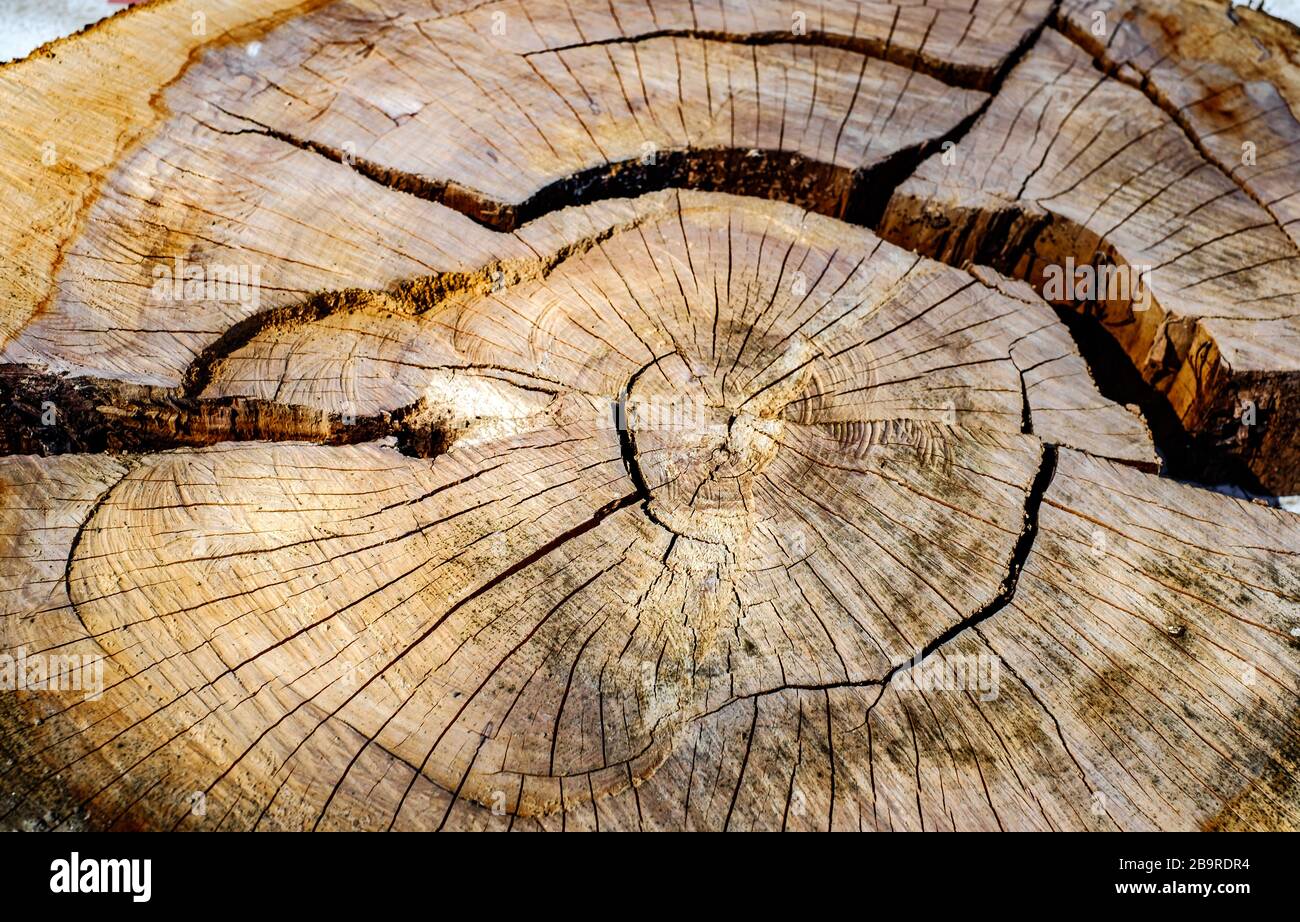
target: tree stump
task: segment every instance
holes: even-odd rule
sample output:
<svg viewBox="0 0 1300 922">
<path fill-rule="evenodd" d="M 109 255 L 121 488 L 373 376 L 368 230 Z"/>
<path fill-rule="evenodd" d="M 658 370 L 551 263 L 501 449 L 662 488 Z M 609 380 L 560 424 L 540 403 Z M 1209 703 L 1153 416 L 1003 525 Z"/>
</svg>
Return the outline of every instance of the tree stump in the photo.
<svg viewBox="0 0 1300 922">
<path fill-rule="evenodd" d="M 1 70 L 6 196 L 0 287 L 0 625 L 11 690 L 0 696 L 0 811 L 5 827 L 123 829 L 1172 829 L 1300 827 L 1300 517 L 1172 478 L 1173 452 L 1142 410 L 1163 405 L 1190 443 L 1234 458 L 1248 484 L 1282 492 L 1299 487 L 1300 225 L 1297 33 L 1281 23 L 1207 2 L 870 4 L 655 0 L 491 2 L 165 0 L 132 10 Z M 1103 296 L 1055 291 L 1052 272 L 1069 265 L 1134 268 L 1141 286 Z M 1127 375 L 1146 403 L 1128 406 L 1114 380 Z M 1113 351 L 1080 350 L 1084 326 Z"/>
</svg>

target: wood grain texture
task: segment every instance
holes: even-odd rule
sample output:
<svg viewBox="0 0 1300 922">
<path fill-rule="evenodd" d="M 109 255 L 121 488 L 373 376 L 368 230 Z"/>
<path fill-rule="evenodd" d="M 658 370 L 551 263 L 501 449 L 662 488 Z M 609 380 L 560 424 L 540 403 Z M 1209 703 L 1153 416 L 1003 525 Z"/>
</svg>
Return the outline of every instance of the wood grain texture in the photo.
<svg viewBox="0 0 1300 922">
<path fill-rule="evenodd" d="M 1010 76 L 1001 93 L 948 161 L 936 154 L 899 187 L 889 205 L 881 232 L 890 239 L 946 260 L 988 262 L 1029 281 L 1046 296 L 1095 315 L 1117 339 L 1147 381 L 1164 394 L 1188 431 L 1209 434 L 1241 455 L 1261 481 L 1279 492 L 1295 487 L 1293 420 L 1299 340 L 1293 303 L 1300 286 L 1300 251 L 1274 217 L 1199 151 L 1180 124 L 1138 90 L 1099 71 L 1090 56 L 1058 32 L 1048 31 Z M 1062 297 L 1046 287 L 1049 271 L 1066 265 L 1123 267 L 1143 281 L 1091 298 Z M 1250 428 L 1239 422 L 1247 402 L 1262 410 L 1268 422 Z"/>
<path fill-rule="evenodd" d="M 273 5 L 157 6 L 95 28 L 84 38 L 86 70 L 59 69 L 57 51 L 7 68 L 6 119 L 31 127 L 10 140 L 22 199 L 5 231 L 14 282 L 1 325 L 2 358 L 161 384 L 169 375 L 116 356 L 122 348 L 184 353 L 237 320 L 228 304 L 200 331 L 140 313 L 141 254 L 223 263 L 234 250 L 264 262 L 267 300 L 279 304 L 322 287 L 379 285 L 422 271 L 454 271 L 476 231 L 404 195 L 383 196 L 362 174 L 497 223 L 514 224 L 513 209 L 540 191 L 588 169 L 615 175 L 657 151 L 659 166 L 729 188 L 753 171 L 750 150 L 811 161 L 820 167 L 806 175 L 768 169 L 754 186 L 779 192 L 782 177 L 828 208 L 841 206 L 857 174 L 905 149 L 934 140 L 975 109 L 982 92 L 946 85 L 911 66 L 934 60 L 931 71 L 983 85 L 1047 14 L 1047 2 L 954 4 L 928 8 L 830 3 L 808 6 L 800 36 L 784 3 L 588 2 L 568 4 L 449 4 L 311 3 L 283 10 Z M 65 138 L 58 107 L 82 109 L 81 80 L 105 85 Z M 107 80 L 95 69 L 111 56 L 115 73 Z M 54 167 L 44 167 L 45 144 L 53 144 Z M 202 11 L 206 35 L 191 34 Z M 555 206 L 544 197 L 529 216 Z M 562 205 L 582 192 L 559 190 Z M 175 43 L 157 45 L 159 29 Z M 899 108 L 903 92 L 918 103 Z"/>
<path fill-rule="evenodd" d="M 1295 26 L 1246 7 L 1240 9 L 1201 0 L 1186 2 L 1089 2 L 1067 0 L 1059 10 L 1060 27 L 1097 59 L 1108 72 L 1135 86 L 1178 121 L 1202 153 L 1229 175 L 1274 218 L 1291 239 L 1300 245 L 1300 191 L 1295 182 L 1296 146 L 1300 139 L 1297 110 L 1300 105 L 1300 33 Z"/>
<path fill-rule="evenodd" d="M 1165 101 L 1202 69 L 1186 38 L 1166 39 L 1186 74 L 1143 57 L 1159 4 L 1114 7 L 1105 51 L 1075 35 L 1080 7 L 1027 1 L 923 5 L 633 2 L 213 4 L 204 34 L 194 34 L 191 5 L 163 0 L 1 70 L 15 169 L 0 182 L 40 223 L 0 217 L 6 263 L 0 377 L 0 668 L 91 664 L 94 684 L 0 692 L 0 826 L 23 829 L 508 830 L 1295 829 L 1300 658 L 1300 519 L 1161 475 L 1167 450 L 1097 356 L 1075 344 L 1070 299 L 1045 300 L 1044 265 L 1060 259 L 1152 264 L 1150 305 L 1103 301 L 1098 319 L 1188 429 L 1220 438 L 1270 483 L 1291 483 L 1300 459 L 1291 430 L 1296 251 L 1271 167 L 1236 176 L 1215 158 L 1217 122 Z M 186 269 L 257 269 L 250 292 L 185 287 Z M 1225 412 L 1246 395 L 1259 401 L 1264 433 L 1223 434 Z M 78 141 L 45 165 L 41 146 L 61 109 Z M 1252 73 L 1230 44 L 1212 44 L 1211 58 L 1244 79 Z M 1290 64 L 1274 61 L 1257 78 L 1288 87 Z M 69 94 L 87 76 L 100 82 L 81 112 Z"/>
</svg>

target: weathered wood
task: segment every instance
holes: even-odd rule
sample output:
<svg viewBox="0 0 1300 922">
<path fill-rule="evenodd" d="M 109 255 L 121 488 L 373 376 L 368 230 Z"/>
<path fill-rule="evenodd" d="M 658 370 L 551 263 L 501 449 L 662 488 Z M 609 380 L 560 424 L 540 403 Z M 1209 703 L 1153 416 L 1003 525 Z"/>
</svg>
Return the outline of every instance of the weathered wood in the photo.
<svg viewBox="0 0 1300 922">
<path fill-rule="evenodd" d="M 1265 172 L 1230 178 L 1212 160 L 1214 144 L 1125 77 L 1128 67 L 1176 80 L 1132 48 L 1147 21 L 1132 13 L 1109 77 L 1065 35 L 1078 11 L 1010 1 L 924 6 L 822 2 L 799 22 L 779 3 L 353 3 L 209 4 L 207 35 L 190 34 L 190 4 L 153 3 L 1 72 L 6 149 L 21 152 L 3 188 L 40 218 L 34 230 L 5 213 L 0 415 L 0 653 L 101 668 L 94 686 L 0 693 L 0 824 L 25 829 L 1131 829 L 1300 827 L 1295 716 L 1300 699 L 1300 519 L 1167 478 L 1141 412 L 1110 399 L 1109 369 L 1087 360 L 1041 290 L 1043 262 L 1068 256 L 1154 262 L 1149 311 L 1110 302 L 1101 319 L 1191 428 L 1213 428 L 1229 398 L 1258 393 L 1267 434 L 1241 449 L 1273 483 L 1294 478 L 1288 329 L 1294 247 Z M 169 288 L 176 263 L 259 268 L 253 298 Z M 39 163 L 51 112 L 72 127 L 52 167 Z M 71 103 L 71 82 L 98 80 L 84 112 Z"/>
<path fill-rule="evenodd" d="M 587 2 L 573 4 L 450 4 L 440 14 L 421 4 L 310 4 L 282 11 L 270 3 L 256 18 L 238 5 L 166 5 L 99 26 L 82 39 L 92 81 L 102 57 L 126 55 L 67 140 L 52 113 L 84 106 L 57 60 L 38 58 L 8 67 L 4 119 L 32 127 L 9 141 L 25 201 L 8 216 L 0 249 L 15 250 L 15 290 L 4 301 L 4 361 L 41 363 L 153 383 L 173 383 L 174 368 L 145 366 L 123 353 L 188 354 L 241 318 L 233 305 L 212 305 L 220 316 L 176 318 L 140 305 L 140 254 L 237 265 L 253 251 L 264 266 L 265 306 L 293 303 L 318 288 L 367 287 L 474 262 L 475 242 L 493 239 L 406 195 L 384 195 L 360 174 L 453 206 L 491 223 L 514 224 L 514 210 L 540 194 L 528 216 L 576 199 L 592 184 L 618 184 L 650 158 L 660 184 L 676 179 L 808 198 L 827 209 L 843 207 L 855 180 L 902 150 L 934 141 L 974 111 L 984 93 L 945 85 L 910 65 L 983 86 L 1048 13 L 1047 2 L 957 4 L 933 9 L 829 3 L 807 7 L 799 36 L 784 3 Z M 206 16 L 206 39 L 188 35 L 196 13 Z M 53 169 L 42 165 L 47 142 L 59 159 Z M 157 29 L 174 45 L 157 46 Z"/>
<path fill-rule="evenodd" d="M 954 151 L 934 155 L 900 187 L 889 204 L 881 231 L 887 238 L 944 260 L 988 262 L 1032 283 L 1045 297 L 1093 313 L 1118 340 L 1148 382 L 1165 395 L 1189 432 L 1206 434 L 1239 454 L 1263 484 L 1280 493 L 1300 487 L 1295 438 L 1300 328 L 1293 307 L 1300 284 L 1300 251 L 1272 214 L 1205 156 L 1182 126 L 1142 92 L 1099 71 L 1090 56 L 1059 33 L 1048 30 L 1012 73 L 991 106 Z M 1105 293 L 1047 287 L 1051 272 L 1074 276 L 1074 265 L 1123 268 L 1122 285 L 1107 284 Z"/>
<path fill-rule="evenodd" d="M 1106 71 L 1139 88 L 1182 126 L 1201 152 L 1271 214 L 1296 243 L 1300 245 L 1300 190 L 1296 183 L 1296 146 L 1300 141 L 1300 125 L 1296 112 L 1300 99 L 1300 72 L 1296 67 L 1300 35 L 1296 26 L 1250 9 L 1199 0 L 1142 2 L 1066 0 L 1058 13 L 1062 29 L 1099 61 Z"/>
</svg>

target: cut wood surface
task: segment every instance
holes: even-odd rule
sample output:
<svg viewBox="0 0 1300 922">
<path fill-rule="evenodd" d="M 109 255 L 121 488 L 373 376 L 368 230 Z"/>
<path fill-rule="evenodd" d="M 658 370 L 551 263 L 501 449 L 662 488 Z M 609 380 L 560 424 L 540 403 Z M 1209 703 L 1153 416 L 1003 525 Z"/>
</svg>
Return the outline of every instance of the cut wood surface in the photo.
<svg viewBox="0 0 1300 922">
<path fill-rule="evenodd" d="M 1098 60 L 1101 68 L 1138 88 L 1180 123 L 1198 149 L 1268 211 L 1295 242 L 1300 245 L 1300 189 L 1294 180 L 1300 139 L 1300 39 L 1295 24 L 1279 21 L 1252 9 L 1219 4 L 1145 0 L 1140 4 L 1119 0 L 1066 0 L 1060 11 L 1061 28 Z"/>
<path fill-rule="evenodd" d="M 1179 37 L 1151 57 L 1158 3 L 1107 7 L 1114 40 L 1093 48 L 1088 11 L 1041 1 L 913 5 L 657 2 L 189 4 L 165 0 L 138 8 L 0 71 L 6 150 L 0 337 L 0 649 L 11 672 L 86 664 L 90 685 L 0 692 L 0 825 L 25 829 L 1290 829 L 1300 827 L 1296 716 L 1300 690 L 1300 518 L 1161 475 L 1168 451 L 1098 357 L 1075 344 L 1073 309 L 1087 307 L 1187 430 L 1235 452 L 1266 485 L 1300 484 L 1294 413 L 1300 255 L 1280 192 L 1299 175 L 1260 135 L 1269 168 L 1234 174 L 1213 137 L 1238 131 L 1182 100 L 1188 80 L 1230 96 L 1232 75 L 1292 92 L 1297 72 L 1284 60 L 1249 65 L 1231 38 Z M 1044 270 L 1066 259 L 1149 266 L 1150 301 L 1055 298 Z M 1262 18 L 1252 31 L 1281 50 L 1287 35 Z"/>
<path fill-rule="evenodd" d="M 1172 115 L 1129 82 L 1107 76 L 1084 50 L 1058 32 L 1048 31 L 1013 71 L 995 100 L 950 156 L 934 154 L 892 196 L 881 231 L 887 238 L 944 260 L 988 262 L 1029 281 L 1051 300 L 1092 311 L 1122 345 L 1146 380 L 1165 395 L 1184 426 L 1234 448 L 1264 485 L 1282 494 L 1298 488 L 1295 429 L 1300 377 L 1300 320 L 1294 309 L 1300 286 L 1300 250 L 1278 216 L 1260 203 L 1259 183 L 1246 188 L 1216 160 L 1205 157 L 1198 130 Z M 1108 297 L 1073 296 L 1074 289 L 1052 292 L 1048 274 L 1068 261 L 1073 265 L 1123 267 L 1133 282 L 1107 289 Z M 1239 422 L 1247 405 L 1255 407 L 1257 426 Z M 1284 181 L 1295 187 L 1298 166 L 1289 164 Z"/>
</svg>

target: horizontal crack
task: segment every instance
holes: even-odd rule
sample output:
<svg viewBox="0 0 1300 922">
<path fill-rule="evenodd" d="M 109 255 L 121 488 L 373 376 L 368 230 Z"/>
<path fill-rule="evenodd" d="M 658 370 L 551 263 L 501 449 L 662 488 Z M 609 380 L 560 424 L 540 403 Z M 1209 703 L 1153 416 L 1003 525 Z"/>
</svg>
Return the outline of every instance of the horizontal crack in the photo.
<svg viewBox="0 0 1300 922">
<path fill-rule="evenodd" d="M 751 148 L 660 148 L 648 156 L 596 165 L 553 181 L 517 204 L 503 201 L 461 184 L 393 169 L 314 140 L 300 138 L 234 113 L 226 114 L 259 127 L 239 130 L 212 129 L 228 135 L 250 133 L 263 135 L 345 166 L 384 187 L 448 207 L 490 229 L 509 232 L 558 210 L 614 198 L 632 198 L 671 188 L 727 193 L 783 201 L 825 215 L 869 227 L 878 219 L 890 194 L 935 148 L 967 131 L 978 114 L 978 110 L 945 135 L 905 147 L 871 164 L 853 168 L 826 163 L 792 151 Z"/>
<path fill-rule="evenodd" d="M 350 418 L 338 413 L 244 397 L 196 399 L 179 390 L 90 377 L 69 378 L 24 365 L 4 365 L 0 367 L 0 455 L 161 451 L 186 446 L 205 446 L 224 441 L 310 441 L 325 444 L 348 444 L 374 440 L 388 434 L 391 427 L 386 415 Z"/>
<path fill-rule="evenodd" d="M 187 447 L 205 447 L 224 442 L 307 442 L 324 445 L 349 445 L 391 438 L 396 449 L 409 457 L 434 458 L 448 450 L 466 428 L 452 416 L 430 412 L 425 398 L 391 410 L 360 416 L 272 400 L 239 396 L 204 398 L 189 396 L 180 390 L 91 377 L 67 378 L 24 365 L 0 365 L 0 455 L 56 455 L 68 453 L 153 453 Z M 453 366 L 472 371 L 474 366 Z"/>
<path fill-rule="evenodd" d="M 510 260 L 492 260 L 474 270 L 441 272 L 400 282 L 387 291 L 399 307 L 416 316 L 429 312 L 453 297 L 481 295 L 526 281 L 545 280 L 562 262 L 590 250 L 615 235 L 635 229 L 645 218 L 638 217 L 629 221 L 617 222 L 595 233 L 558 248 L 545 257 Z M 291 328 L 319 321 L 336 314 L 362 308 L 377 292 L 366 289 L 345 289 L 317 293 L 301 302 L 262 311 L 236 323 L 195 357 L 183 376 L 182 391 L 186 396 L 197 397 L 208 387 L 225 360 L 260 334 L 274 328 Z"/>
<path fill-rule="evenodd" d="M 749 46 L 796 45 L 835 48 L 903 67 L 961 89 L 987 91 L 997 80 L 997 71 L 987 67 L 958 64 L 924 55 L 922 50 L 895 44 L 889 38 L 849 35 L 813 29 L 801 34 L 788 30 L 743 33 L 691 28 L 687 29 L 659 29 L 632 36 L 622 36 L 572 43 L 524 52 L 523 57 L 560 53 L 581 48 L 620 44 L 636 44 L 659 38 L 683 38 Z"/>
</svg>

